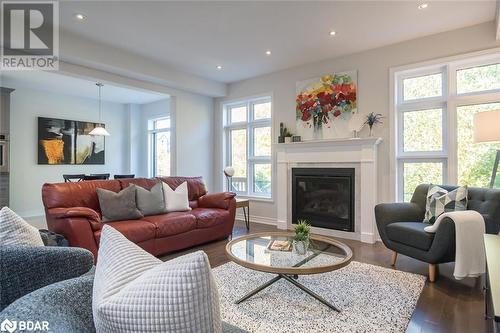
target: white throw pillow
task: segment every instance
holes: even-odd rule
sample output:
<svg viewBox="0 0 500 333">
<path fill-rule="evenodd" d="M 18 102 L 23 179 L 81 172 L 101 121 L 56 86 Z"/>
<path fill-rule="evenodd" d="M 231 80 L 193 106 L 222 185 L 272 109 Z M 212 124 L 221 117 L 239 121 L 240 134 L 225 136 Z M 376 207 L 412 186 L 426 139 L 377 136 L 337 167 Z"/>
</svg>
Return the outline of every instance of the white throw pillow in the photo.
<svg viewBox="0 0 500 333">
<path fill-rule="evenodd" d="M 221 325 L 218 294 L 207 256 L 204 252 L 200 251 L 163 262 L 128 240 L 119 232 L 110 226 L 105 225 L 101 235 L 94 281 L 92 307 L 95 326 L 98 333 L 119 332 L 167 332 L 171 333 L 190 332 L 221 332 Z"/>
<path fill-rule="evenodd" d="M 166 208 L 165 210 L 166 212 L 187 211 L 191 210 L 189 204 L 188 193 L 188 189 L 187 182 L 184 182 L 178 186 L 175 191 L 167 184 L 163 182 L 163 187 L 164 199 Z"/>
<path fill-rule="evenodd" d="M 37 228 L 32 226 L 9 208 L 4 206 L 0 211 L 0 245 L 14 245 L 37 246 L 45 246 Z"/>
</svg>

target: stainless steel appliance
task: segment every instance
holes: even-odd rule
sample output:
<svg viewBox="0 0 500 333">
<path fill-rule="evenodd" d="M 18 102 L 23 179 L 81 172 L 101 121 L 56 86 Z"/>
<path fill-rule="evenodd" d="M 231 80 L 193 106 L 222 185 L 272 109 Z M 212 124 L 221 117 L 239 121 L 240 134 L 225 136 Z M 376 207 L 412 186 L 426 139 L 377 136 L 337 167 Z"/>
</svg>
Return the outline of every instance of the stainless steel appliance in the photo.
<svg viewBox="0 0 500 333">
<path fill-rule="evenodd" d="M 9 139 L 8 134 L 0 134 L 0 173 L 8 173 L 9 171 Z"/>
</svg>

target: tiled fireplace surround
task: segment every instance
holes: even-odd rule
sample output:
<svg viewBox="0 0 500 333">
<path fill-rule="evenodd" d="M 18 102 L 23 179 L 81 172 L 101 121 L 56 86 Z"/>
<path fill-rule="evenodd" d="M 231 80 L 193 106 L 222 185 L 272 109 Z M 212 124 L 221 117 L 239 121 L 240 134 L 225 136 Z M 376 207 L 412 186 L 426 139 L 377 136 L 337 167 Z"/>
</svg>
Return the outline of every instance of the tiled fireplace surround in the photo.
<svg viewBox="0 0 500 333">
<path fill-rule="evenodd" d="M 382 140 L 378 138 L 362 138 L 360 139 L 344 139 L 313 141 L 280 144 L 276 145 L 277 159 L 277 226 L 281 229 L 292 229 L 292 209 L 291 204 L 292 182 L 292 168 L 300 167 L 315 168 L 355 168 L 355 232 L 348 232 L 312 227 L 313 232 L 329 236 L 353 239 L 368 243 L 374 243 L 377 238 L 377 234 L 374 216 L 374 207 L 377 202 L 377 151 L 378 145 Z"/>
</svg>

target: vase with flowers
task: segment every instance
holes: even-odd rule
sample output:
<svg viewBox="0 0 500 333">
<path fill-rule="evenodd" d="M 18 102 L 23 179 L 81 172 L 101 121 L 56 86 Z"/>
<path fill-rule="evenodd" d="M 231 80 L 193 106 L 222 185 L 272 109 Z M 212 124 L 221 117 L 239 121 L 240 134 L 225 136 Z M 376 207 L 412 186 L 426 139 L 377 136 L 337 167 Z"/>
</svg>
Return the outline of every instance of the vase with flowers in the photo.
<svg viewBox="0 0 500 333">
<path fill-rule="evenodd" d="M 382 123 L 381 119 L 385 118 L 381 115 L 383 114 L 371 112 L 366 117 L 365 125 L 366 123 L 369 127 L 369 136 L 372 137 L 373 135 L 373 126 L 377 124 L 382 124 Z"/>
</svg>

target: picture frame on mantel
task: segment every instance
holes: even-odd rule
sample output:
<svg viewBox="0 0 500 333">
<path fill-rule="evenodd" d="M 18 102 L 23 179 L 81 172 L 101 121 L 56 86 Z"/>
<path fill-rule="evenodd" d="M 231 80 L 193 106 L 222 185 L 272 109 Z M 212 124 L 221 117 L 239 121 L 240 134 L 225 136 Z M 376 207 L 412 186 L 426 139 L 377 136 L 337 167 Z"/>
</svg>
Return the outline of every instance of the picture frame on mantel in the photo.
<svg viewBox="0 0 500 333">
<path fill-rule="evenodd" d="M 329 74 L 322 77 L 296 82 L 296 123 L 297 135 L 300 136 L 302 141 L 333 139 L 348 138 L 352 137 L 352 132 L 349 127 L 349 121 L 352 115 L 357 113 L 357 70 L 353 71 Z"/>
</svg>

